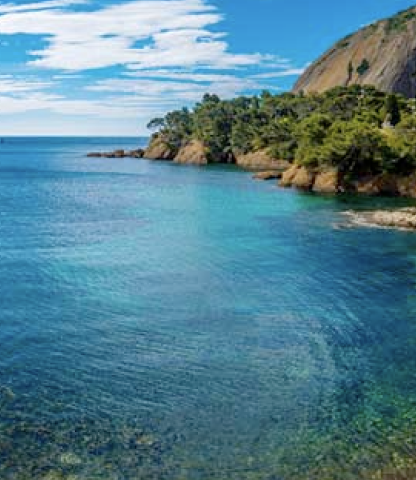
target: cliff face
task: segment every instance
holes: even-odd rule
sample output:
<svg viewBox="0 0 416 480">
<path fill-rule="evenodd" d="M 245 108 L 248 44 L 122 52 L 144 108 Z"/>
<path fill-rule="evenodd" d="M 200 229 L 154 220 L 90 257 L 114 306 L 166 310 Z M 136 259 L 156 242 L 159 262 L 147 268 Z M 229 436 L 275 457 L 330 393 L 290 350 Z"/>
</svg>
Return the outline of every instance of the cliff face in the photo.
<svg viewBox="0 0 416 480">
<path fill-rule="evenodd" d="M 165 142 L 162 137 L 156 135 L 151 140 L 148 147 L 143 153 L 143 158 L 158 160 L 171 160 L 179 164 L 206 165 L 210 163 L 235 163 L 242 168 L 255 171 L 273 170 L 281 172 L 285 170 L 290 165 L 288 161 L 276 159 L 269 155 L 266 150 L 263 150 L 242 155 L 224 155 L 216 160 L 209 157 L 206 146 L 200 140 L 192 140 L 185 142 L 177 151 Z"/>
<path fill-rule="evenodd" d="M 148 159 L 161 160 L 173 160 L 178 151 L 174 151 L 171 146 L 170 146 L 159 136 L 155 135 L 151 140 L 148 146 L 143 153 L 143 157 Z"/>
<path fill-rule="evenodd" d="M 235 161 L 237 165 L 245 169 L 254 171 L 267 169 L 268 170 L 274 170 L 281 171 L 286 169 L 289 165 L 287 161 L 273 158 L 266 150 L 261 150 L 255 152 L 249 153 L 242 155 L 235 155 Z"/>
<path fill-rule="evenodd" d="M 416 198 L 416 174 L 405 176 L 400 176 L 392 174 L 382 174 L 358 178 L 352 181 L 344 179 L 335 168 L 329 168 L 321 170 L 315 170 L 294 164 L 284 172 L 279 182 L 280 187 L 294 187 L 303 190 L 326 194 L 349 193 L 377 196 L 381 195 L 388 196 L 401 196 L 411 198 Z"/>
<path fill-rule="evenodd" d="M 373 85 L 382 91 L 400 93 L 408 97 L 416 97 L 416 7 L 413 7 L 390 18 L 374 23 L 339 41 L 308 68 L 298 81 L 293 90 L 295 94 L 302 91 L 306 93 L 316 92 L 320 93 L 336 86 L 347 86 L 355 84 L 362 84 Z"/>
<path fill-rule="evenodd" d="M 205 147 L 202 142 L 197 140 L 193 140 L 188 143 L 181 148 L 178 153 L 174 159 L 175 163 L 187 164 L 202 165 L 208 165 L 208 160 Z"/>
</svg>

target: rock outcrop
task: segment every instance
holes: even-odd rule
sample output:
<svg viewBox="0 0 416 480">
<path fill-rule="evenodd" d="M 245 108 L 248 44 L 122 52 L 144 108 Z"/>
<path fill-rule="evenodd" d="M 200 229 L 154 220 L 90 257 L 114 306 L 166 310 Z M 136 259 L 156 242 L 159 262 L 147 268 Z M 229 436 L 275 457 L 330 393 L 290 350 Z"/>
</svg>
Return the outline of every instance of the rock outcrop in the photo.
<svg viewBox="0 0 416 480">
<path fill-rule="evenodd" d="M 365 85 L 373 85 L 382 91 L 400 93 L 408 97 L 416 97 L 416 7 L 413 7 L 390 18 L 379 21 L 365 27 L 339 41 L 316 61 L 310 65 L 297 82 L 293 90 L 296 93 L 322 92 L 337 86 L 347 86 L 355 84 Z"/>
<path fill-rule="evenodd" d="M 315 193 L 334 194 L 339 191 L 340 177 L 339 173 L 337 169 L 333 169 L 317 173 L 314 182 L 312 189 Z"/>
<path fill-rule="evenodd" d="M 412 198 L 416 198 L 416 174 L 412 174 L 412 175 L 405 177 L 399 177 L 396 184 L 397 186 L 397 191 L 400 196 L 408 197 Z"/>
<path fill-rule="evenodd" d="M 295 175 L 292 180 L 292 186 L 299 189 L 306 190 L 310 190 L 313 186 L 315 178 L 315 172 L 312 171 L 303 166 L 298 168 Z"/>
<path fill-rule="evenodd" d="M 275 170 L 268 170 L 266 171 L 262 171 L 258 172 L 253 175 L 253 178 L 257 180 L 266 180 L 279 179 L 283 176 L 283 172 Z"/>
<path fill-rule="evenodd" d="M 405 208 L 394 210 L 380 210 L 359 212 L 353 211 L 344 212 L 345 214 L 354 225 L 375 226 L 387 228 L 396 228 L 410 230 L 416 230 L 416 208 L 412 207 Z"/>
<path fill-rule="evenodd" d="M 204 165 L 209 164 L 205 146 L 201 141 L 197 140 L 193 140 L 188 143 L 180 148 L 177 154 L 174 159 L 175 163 L 185 164 Z"/>
<path fill-rule="evenodd" d="M 91 152 L 87 154 L 87 157 L 98 158 L 142 158 L 144 155 L 144 150 L 140 149 L 128 151 L 121 149 L 110 152 Z"/>
<path fill-rule="evenodd" d="M 299 165 L 293 164 L 285 171 L 284 171 L 280 180 L 279 185 L 282 187 L 291 187 L 293 184 L 293 180 L 295 177 L 299 168 L 301 168 L 297 166 Z"/>
<path fill-rule="evenodd" d="M 257 171 L 260 170 L 270 170 L 283 171 L 288 168 L 289 164 L 286 160 L 280 160 L 273 157 L 265 150 L 260 150 L 260 151 L 249 153 L 242 155 L 235 155 L 235 161 L 237 165 L 244 169 Z"/>
<path fill-rule="evenodd" d="M 155 160 L 173 160 L 177 154 L 177 150 L 170 145 L 159 135 L 152 136 L 152 138 L 148 146 L 144 152 L 144 158 Z"/>
<path fill-rule="evenodd" d="M 357 178 L 352 180 L 344 178 L 335 168 L 320 170 L 309 169 L 303 166 L 293 164 L 283 173 L 279 182 L 279 186 L 284 187 L 293 187 L 318 193 L 329 194 L 333 194 L 345 192 L 354 193 L 372 196 L 399 196 L 411 198 L 416 198 L 416 173 L 408 176 L 399 176 L 392 174 L 382 174 Z"/>
<path fill-rule="evenodd" d="M 293 187 L 304 190 L 311 190 L 314 184 L 316 173 L 312 170 L 310 170 L 303 166 L 299 166 L 295 164 L 289 167 L 282 175 L 279 185 L 283 187 Z"/>
<path fill-rule="evenodd" d="M 282 178 L 279 184 L 284 187 L 293 187 L 305 190 L 311 190 L 317 193 L 334 194 L 341 190 L 340 185 L 340 177 L 339 172 L 335 169 L 330 169 L 321 171 L 317 171 L 303 167 L 305 166 L 292 165 L 287 171 L 283 173 Z"/>
<path fill-rule="evenodd" d="M 398 186 L 399 178 L 393 175 L 383 174 L 385 175 L 369 176 L 361 178 L 354 181 L 349 186 L 350 190 L 352 186 L 352 190 L 360 194 L 371 195 L 375 196 L 384 194 L 392 196 L 399 195 Z"/>
</svg>

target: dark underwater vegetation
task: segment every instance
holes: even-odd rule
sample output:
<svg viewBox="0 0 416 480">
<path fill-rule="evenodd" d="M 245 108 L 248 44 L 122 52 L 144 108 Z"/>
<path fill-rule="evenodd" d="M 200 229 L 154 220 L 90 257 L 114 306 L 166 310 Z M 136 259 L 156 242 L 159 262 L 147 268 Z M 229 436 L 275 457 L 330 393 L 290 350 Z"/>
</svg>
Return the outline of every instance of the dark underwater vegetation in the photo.
<svg viewBox="0 0 416 480">
<path fill-rule="evenodd" d="M 188 479 L 301 480 L 406 479 L 416 478 L 416 238 L 415 233 L 349 226 L 343 214 L 347 210 L 407 205 L 404 200 L 349 197 L 321 197 L 278 188 L 272 183 L 254 183 L 250 175 L 231 166 L 179 167 L 172 164 L 126 159 L 85 159 L 86 151 L 137 147 L 135 139 L 7 139 L 0 147 L 0 474 L 2 480 Z"/>
</svg>

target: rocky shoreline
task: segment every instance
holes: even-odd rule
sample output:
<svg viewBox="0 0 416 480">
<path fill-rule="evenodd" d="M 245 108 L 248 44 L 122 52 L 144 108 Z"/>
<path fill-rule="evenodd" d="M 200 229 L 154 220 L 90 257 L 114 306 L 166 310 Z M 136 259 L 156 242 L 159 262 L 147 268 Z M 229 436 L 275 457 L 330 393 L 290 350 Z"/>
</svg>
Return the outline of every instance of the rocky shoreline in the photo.
<svg viewBox="0 0 416 480">
<path fill-rule="evenodd" d="M 147 148 L 128 151 L 121 149 L 110 152 L 91 152 L 86 156 L 101 158 L 142 158 L 152 160 L 171 161 L 178 164 L 186 164 L 206 166 L 210 163 L 232 163 L 248 171 L 253 171 L 253 178 L 257 180 L 278 180 L 278 185 L 287 188 L 294 188 L 320 194 L 333 194 L 348 193 L 375 196 L 392 196 L 412 198 L 416 198 L 416 173 L 406 176 L 398 176 L 391 174 L 364 177 L 347 181 L 336 168 L 328 168 L 324 170 L 311 169 L 271 157 L 266 150 L 235 156 L 231 159 L 225 157 L 216 162 L 208 156 L 207 150 L 202 142 L 195 140 L 191 141 L 177 149 L 171 147 L 157 136 L 152 139 Z M 386 228 L 395 228 L 409 230 L 416 230 L 416 208 L 410 207 L 394 210 L 380 210 L 360 212 L 350 211 L 345 213 L 352 224 Z"/>
<path fill-rule="evenodd" d="M 192 140 L 177 147 L 170 145 L 160 135 L 154 135 L 148 146 L 144 151 L 144 158 L 155 160 L 168 160 L 179 164 L 206 165 L 212 163 L 217 163 L 234 164 L 246 170 L 251 170 L 255 172 L 268 171 L 283 173 L 291 164 L 287 161 L 274 158 L 264 149 L 255 152 L 243 153 L 225 152 L 213 158 L 209 153 L 209 149 L 200 140 Z"/>
<path fill-rule="evenodd" d="M 336 167 L 319 170 L 289 163 L 288 161 L 273 158 L 266 149 L 243 154 L 236 154 L 232 153 L 220 158 L 209 158 L 208 150 L 201 141 L 193 140 L 177 148 L 166 143 L 162 137 L 156 135 L 151 140 L 148 147 L 144 150 L 143 157 L 156 160 L 166 160 L 182 164 L 205 165 L 212 163 L 232 163 L 242 168 L 256 173 L 255 178 L 264 180 L 279 179 L 279 186 L 288 188 L 292 187 L 307 191 L 323 194 L 355 193 L 373 196 L 383 195 L 416 198 L 416 173 L 406 176 L 400 176 L 392 174 L 369 175 L 353 179 L 346 179 Z"/>
<path fill-rule="evenodd" d="M 216 159 L 210 158 L 204 145 L 201 141 L 193 140 L 177 148 L 172 147 L 158 137 L 154 137 L 146 149 L 126 150 L 120 149 L 110 152 L 90 152 L 86 156 L 96 158 L 143 158 L 153 160 L 171 161 L 178 164 L 187 164 L 204 166 L 213 163 L 230 163 L 249 171 L 254 171 L 254 179 L 263 180 L 279 179 L 278 185 L 287 188 L 291 187 L 307 191 L 324 194 L 353 193 L 374 196 L 392 196 L 412 198 L 416 198 L 416 172 L 406 176 L 401 176 L 390 174 L 371 175 L 347 180 L 335 167 L 321 170 L 309 168 L 274 158 L 265 149 L 249 153 L 237 155 L 232 154 Z"/>
<path fill-rule="evenodd" d="M 365 211 L 361 212 L 357 211 L 347 211 L 345 214 L 351 223 L 355 225 L 364 226 L 386 228 L 391 228 L 414 231 L 416 228 L 416 207 L 407 207 L 394 210 L 385 210 Z"/>
<path fill-rule="evenodd" d="M 279 186 L 285 187 L 294 187 L 308 191 L 312 191 L 318 193 L 328 193 L 332 194 L 345 193 L 352 193 L 370 196 L 386 196 L 416 198 L 416 173 L 405 176 L 390 174 L 369 175 L 353 179 L 346 179 L 336 168 L 321 170 L 308 169 L 302 166 L 293 165 L 283 173 Z"/>
</svg>

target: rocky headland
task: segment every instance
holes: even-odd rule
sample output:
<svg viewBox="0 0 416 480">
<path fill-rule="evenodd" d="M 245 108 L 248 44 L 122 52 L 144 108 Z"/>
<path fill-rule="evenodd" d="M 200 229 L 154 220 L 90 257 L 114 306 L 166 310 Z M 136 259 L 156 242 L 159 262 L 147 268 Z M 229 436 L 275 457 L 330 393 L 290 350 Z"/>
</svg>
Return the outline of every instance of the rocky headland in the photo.
<svg viewBox="0 0 416 480">
<path fill-rule="evenodd" d="M 277 180 L 278 186 L 329 195 L 348 193 L 376 196 L 398 196 L 416 199 L 416 30 L 416 6 L 389 18 L 375 22 L 340 40 L 308 68 L 295 85 L 293 91 L 275 95 L 265 91 L 258 96 L 222 100 L 215 94 L 205 94 L 193 109 L 183 108 L 169 113 L 164 117 L 151 120 L 148 127 L 155 130 L 146 149 L 129 151 L 120 150 L 102 153 L 92 152 L 89 157 L 123 158 L 130 157 L 202 166 L 218 163 L 232 164 L 254 173 L 254 178 L 260 180 Z M 350 214 L 355 223 L 410 229 L 416 228 L 416 209 L 402 209 L 395 211 L 379 211 Z"/>
<path fill-rule="evenodd" d="M 259 152 L 254 152 L 235 157 L 232 163 L 246 170 L 254 172 L 253 178 L 260 180 L 270 180 L 277 179 L 279 186 L 287 188 L 293 187 L 301 190 L 324 194 L 353 193 L 374 196 L 384 195 L 389 196 L 400 196 L 412 198 L 416 198 L 416 172 L 409 175 L 401 175 L 384 173 L 351 178 L 343 174 L 336 167 L 318 168 L 312 168 L 274 158 L 264 150 Z M 180 164 L 200 165 L 204 166 L 211 163 L 207 154 L 207 148 L 199 141 L 192 141 L 176 150 L 158 138 L 155 144 L 150 142 L 149 147 L 144 151 L 143 158 L 165 160 Z M 157 158 L 148 154 L 158 152 Z"/>
<path fill-rule="evenodd" d="M 143 154 L 144 158 L 166 160 L 181 164 L 206 165 L 213 163 L 231 163 L 244 169 L 254 171 L 256 179 L 279 179 L 279 185 L 323 194 L 354 193 L 368 195 L 384 195 L 416 198 L 416 56 L 416 6 L 393 16 L 373 23 L 342 39 L 311 65 L 299 79 L 292 92 L 275 95 L 263 90 L 262 95 L 221 100 L 216 94 L 206 94 L 192 109 L 184 108 L 170 112 L 165 117 L 153 119 L 148 126 L 156 130 Z"/>
</svg>

